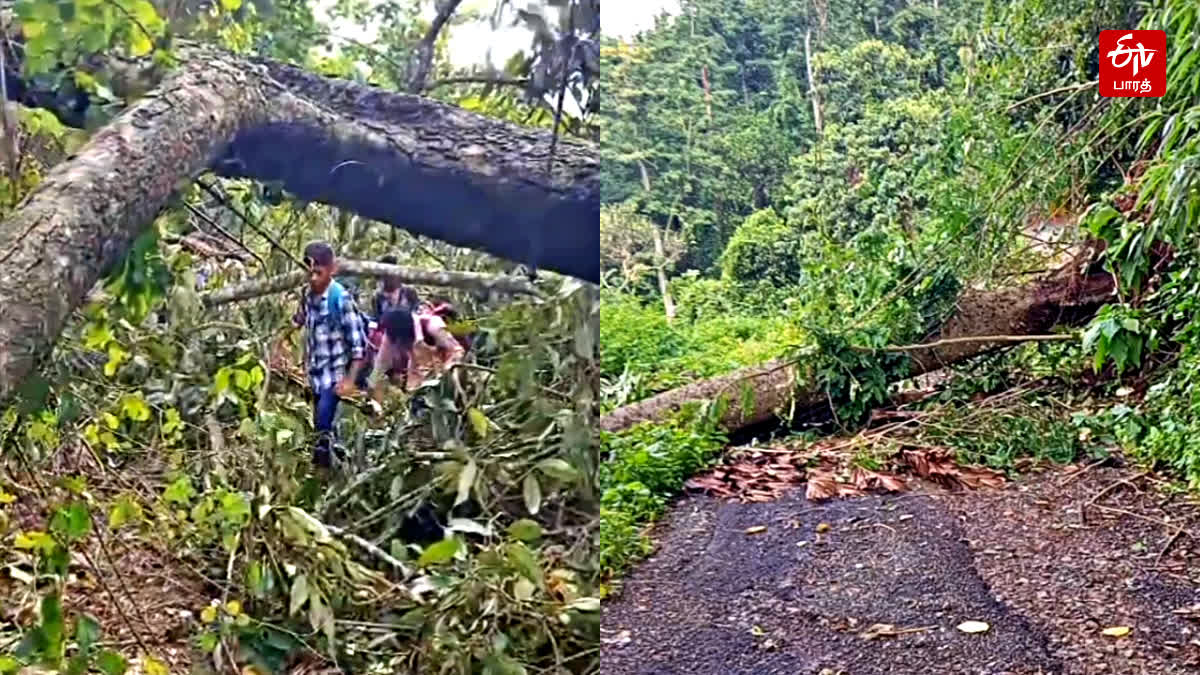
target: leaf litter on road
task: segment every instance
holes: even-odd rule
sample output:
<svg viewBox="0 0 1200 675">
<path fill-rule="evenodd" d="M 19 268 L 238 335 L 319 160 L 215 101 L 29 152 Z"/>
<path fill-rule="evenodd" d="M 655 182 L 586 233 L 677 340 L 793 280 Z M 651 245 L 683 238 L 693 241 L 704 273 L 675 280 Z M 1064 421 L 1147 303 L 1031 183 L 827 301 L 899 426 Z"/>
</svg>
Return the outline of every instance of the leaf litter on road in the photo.
<svg viewBox="0 0 1200 675">
<path fill-rule="evenodd" d="M 804 486 L 807 500 L 819 502 L 834 498 L 859 496 L 871 493 L 894 493 L 909 490 L 909 480 L 901 473 L 908 473 L 951 489 L 975 489 L 1001 486 L 1006 482 L 1002 473 L 988 468 L 958 464 L 951 450 L 937 447 L 901 450 L 883 462 L 888 466 L 872 469 L 856 464 L 848 443 L 831 441 L 794 448 L 739 448 L 730 453 L 723 464 L 686 482 L 686 488 L 691 491 L 747 503 L 772 501 L 788 491 Z"/>
</svg>

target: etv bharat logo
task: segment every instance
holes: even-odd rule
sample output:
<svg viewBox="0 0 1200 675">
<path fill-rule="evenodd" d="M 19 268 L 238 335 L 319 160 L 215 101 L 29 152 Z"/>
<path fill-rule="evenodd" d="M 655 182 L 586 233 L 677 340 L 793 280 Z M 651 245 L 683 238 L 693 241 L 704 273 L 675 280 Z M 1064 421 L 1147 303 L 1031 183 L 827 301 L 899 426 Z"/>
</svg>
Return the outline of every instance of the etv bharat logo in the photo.
<svg viewBox="0 0 1200 675">
<path fill-rule="evenodd" d="M 1165 94 L 1166 82 L 1166 33 L 1160 30 L 1106 30 L 1100 32 L 1099 41 L 1100 62 L 1099 69 L 1099 92 L 1102 97 L 1160 97 Z"/>
</svg>

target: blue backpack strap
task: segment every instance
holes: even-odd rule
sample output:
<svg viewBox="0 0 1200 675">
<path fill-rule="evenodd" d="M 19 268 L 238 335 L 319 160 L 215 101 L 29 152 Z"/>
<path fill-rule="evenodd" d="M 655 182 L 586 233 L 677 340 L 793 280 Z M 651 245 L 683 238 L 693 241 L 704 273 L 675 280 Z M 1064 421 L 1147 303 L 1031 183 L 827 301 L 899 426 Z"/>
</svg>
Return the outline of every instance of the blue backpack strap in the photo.
<svg viewBox="0 0 1200 675">
<path fill-rule="evenodd" d="M 342 301 L 344 294 L 344 288 L 338 281 L 332 280 L 327 295 L 327 309 L 332 322 L 335 329 L 340 330 L 342 319 Z"/>
</svg>

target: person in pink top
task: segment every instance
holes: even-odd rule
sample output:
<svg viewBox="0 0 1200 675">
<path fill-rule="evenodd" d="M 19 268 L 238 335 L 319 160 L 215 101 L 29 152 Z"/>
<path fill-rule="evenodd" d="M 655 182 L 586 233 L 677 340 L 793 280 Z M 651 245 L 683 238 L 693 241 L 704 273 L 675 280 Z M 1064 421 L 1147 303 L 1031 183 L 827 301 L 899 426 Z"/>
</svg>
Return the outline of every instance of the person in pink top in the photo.
<svg viewBox="0 0 1200 675">
<path fill-rule="evenodd" d="M 383 314 L 379 322 L 383 335 L 369 383 L 374 400 L 381 401 L 385 383 L 390 382 L 403 386 L 406 391 L 414 391 L 425 381 L 439 375 L 463 357 L 464 349 L 449 331 L 443 319 L 436 314 L 425 311 L 414 312 L 405 306 Z"/>
</svg>

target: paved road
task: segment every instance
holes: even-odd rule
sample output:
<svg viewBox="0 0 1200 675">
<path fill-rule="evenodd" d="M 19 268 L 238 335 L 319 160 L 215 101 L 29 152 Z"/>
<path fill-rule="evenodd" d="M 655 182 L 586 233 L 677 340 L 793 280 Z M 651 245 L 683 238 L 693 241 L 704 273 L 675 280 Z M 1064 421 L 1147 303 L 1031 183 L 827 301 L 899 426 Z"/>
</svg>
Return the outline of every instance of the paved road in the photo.
<svg viewBox="0 0 1200 675">
<path fill-rule="evenodd" d="M 1174 529 L 1200 523 L 1195 507 L 1166 505 L 1148 484 L 1123 485 L 1106 492 L 1081 522 L 1080 508 L 1127 474 L 1115 469 L 1096 469 L 1062 487 L 1060 472 L 1050 472 L 995 491 L 877 496 L 812 504 L 800 492 L 765 504 L 731 504 L 704 497 L 687 499 L 675 507 L 660 527 L 658 553 L 631 573 L 620 596 L 605 605 L 603 659 L 606 673 L 617 675 L 716 675 L 928 673 L 963 674 L 1099 673 L 1165 675 L 1200 672 L 1200 623 L 1172 611 L 1200 602 L 1191 574 L 1200 577 L 1200 546 Z M 983 634 L 966 634 L 955 627 L 968 620 L 990 624 Z M 867 638 L 874 624 L 888 624 L 901 634 Z M 1104 627 L 1131 626 L 1126 638 L 1105 637 Z M 746 534 L 747 529 L 766 525 L 764 533 Z"/>
</svg>

